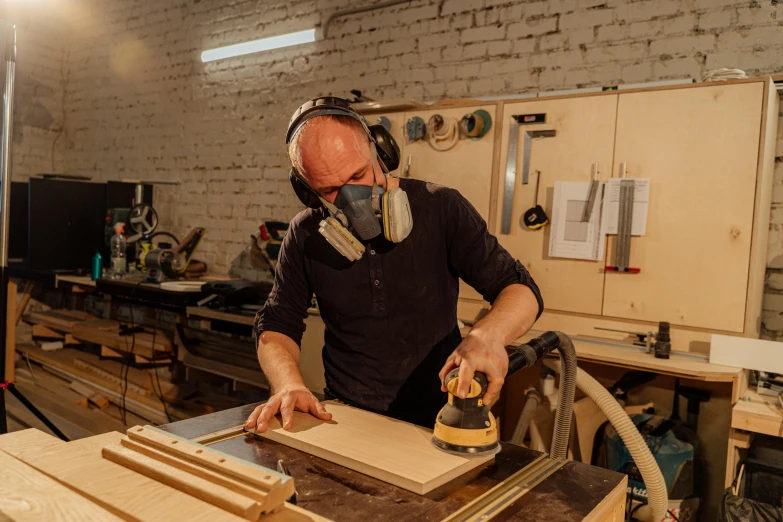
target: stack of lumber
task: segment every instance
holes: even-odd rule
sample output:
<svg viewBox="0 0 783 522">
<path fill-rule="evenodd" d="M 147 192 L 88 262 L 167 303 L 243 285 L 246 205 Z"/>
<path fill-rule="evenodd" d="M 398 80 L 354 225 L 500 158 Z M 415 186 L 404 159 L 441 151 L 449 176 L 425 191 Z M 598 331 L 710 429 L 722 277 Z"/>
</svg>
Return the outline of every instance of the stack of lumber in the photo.
<svg viewBox="0 0 783 522">
<path fill-rule="evenodd" d="M 276 474 L 259 473 L 263 468 L 215 452 L 184 439 L 170 439 L 193 453 L 186 459 L 174 452 L 165 451 L 151 443 L 113 432 L 66 443 L 37 430 L 28 430 L 0 436 L 0 519 L 25 520 L 133 520 L 137 521 L 186 520 L 193 522 L 242 522 L 248 520 L 267 522 L 328 522 L 324 518 L 282 501 L 293 487 L 293 479 L 283 480 Z M 281 485 L 258 486 L 259 480 L 278 481 Z M 214 461 L 214 465 L 203 465 L 197 456 Z M 275 505 L 279 507 L 275 513 L 259 515 Z M 230 468 L 229 473 L 218 467 Z"/>
<path fill-rule="evenodd" d="M 116 405 L 122 405 L 122 396 L 125 396 L 124 405 L 126 409 L 143 418 L 155 423 L 161 424 L 169 422 L 169 416 L 172 420 L 189 418 L 216 410 L 197 404 L 192 404 L 186 400 L 196 392 L 195 386 L 177 386 L 163 379 L 154 377 L 155 370 L 145 370 L 124 366 L 118 362 L 103 360 L 97 356 L 73 349 L 64 349 L 52 352 L 47 352 L 35 346 L 21 345 L 16 349 L 24 358 L 39 364 L 47 371 L 71 383 L 77 388 L 77 393 L 84 391 L 89 402 L 103 403 L 103 398 Z"/>
<path fill-rule="evenodd" d="M 125 415 L 127 424 L 123 424 L 120 408 L 110 402 L 105 408 L 99 407 L 77 392 L 69 388 L 72 383 L 42 370 L 36 364 L 31 364 L 32 374 L 26 364 L 17 368 L 15 384 L 17 389 L 62 432 L 70 439 L 78 439 L 112 431 L 124 430 L 135 424 L 149 422 L 143 418 L 129 412 Z M 49 433 L 48 428 L 11 394 L 6 394 L 7 419 L 9 431 L 17 431 L 29 428 L 36 428 Z"/>
<path fill-rule="evenodd" d="M 133 353 L 139 362 L 146 362 L 170 359 L 172 355 L 172 342 L 166 333 L 145 327 L 143 331 L 130 333 L 123 330 L 130 326 L 111 319 L 100 319 L 84 312 L 69 310 L 53 310 L 45 312 L 32 312 L 24 316 L 24 320 L 34 325 L 33 337 L 53 338 L 57 336 L 66 339 L 66 346 L 70 341 L 93 343 L 117 352 Z"/>
</svg>

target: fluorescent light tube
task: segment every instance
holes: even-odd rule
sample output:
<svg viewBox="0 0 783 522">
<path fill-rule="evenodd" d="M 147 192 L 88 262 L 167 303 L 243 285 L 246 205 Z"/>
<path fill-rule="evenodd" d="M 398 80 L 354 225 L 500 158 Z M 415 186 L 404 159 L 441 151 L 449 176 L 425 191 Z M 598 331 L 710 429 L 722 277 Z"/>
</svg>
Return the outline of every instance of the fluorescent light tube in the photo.
<svg viewBox="0 0 783 522">
<path fill-rule="evenodd" d="M 315 29 L 308 30 L 271 37 L 209 50 L 202 52 L 201 58 L 203 62 L 207 62 L 249 54 L 285 47 L 307 43 L 315 42 Z"/>
</svg>

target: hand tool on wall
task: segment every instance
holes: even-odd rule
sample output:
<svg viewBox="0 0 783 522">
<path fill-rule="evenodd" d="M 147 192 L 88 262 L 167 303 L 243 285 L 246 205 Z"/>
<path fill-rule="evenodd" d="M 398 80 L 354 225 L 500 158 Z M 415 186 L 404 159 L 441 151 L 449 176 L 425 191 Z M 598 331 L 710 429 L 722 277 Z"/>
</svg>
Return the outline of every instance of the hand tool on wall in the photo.
<svg viewBox="0 0 783 522">
<path fill-rule="evenodd" d="M 549 223 L 549 219 L 545 211 L 538 203 L 538 196 L 541 173 L 540 171 L 536 171 L 537 177 L 535 189 L 534 206 L 526 211 L 523 216 L 523 222 L 526 227 L 531 230 L 537 230 L 543 227 Z"/>
<path fill-rule="evenodd" d="M 639 273 L 641 268 L 633 268 L 629 267 L 630 258 L 631 236 L 633 220 L 633 209 L 635 193 L 635 184 L 633 179 L 622 179 L 620 186 L 620 195 L 618 225 L 618 231 L 616 239 L 615 258 L 615 266 L 606 266 L 605 269 L 611 271 L 629 273 Z"/>
<path fill-rule="evenodd" d="M 409 142 L 414 142 L 418 140 L 423 139 L 426 135 L 426 126 L 424 121 L 421 117 L 413 116 L 407 121 L 406 126 L 406 134 Z"/>
<path fill-rule="evenodd" d="M 588 197 L 582 218 L 582 222 L 589 222 L 595 203 L 600 183 L 597 179 L 598 171 L 598 162 L 593 163 L 591 181 L 589 188 Z"/>
<path fill-rule="evenodd" d="M 439 114 L 434 114 L 429 120 L 426 125 L 427 133 L 427 140 L 431 147 L 436 150 L 441 152 L 449 150 L 455 146 L 459 140 L 459 131 L 457 121 L 451 117 L 445 117 Z"/>
<path fill-rule="evenodd" d="M 503 207 L 501 225 L 501 233 L 510 234 L 516 176 L 517 154 L 519 131 L 521 125 L 545 123 L 545 114 L 530 114 L 528 115 L 512 115 L 509 130 L 509 137 L 504 185 Z M 528 183 L 532 142 L 532 138 L 556 137 L 556 130 L 535 130 L 525 132 L 522 185 Z"/>
<path fill-rule="evenodd" d="M 488 133 L 492 126 L 492 119 L 489 113 L 482 109 L 464 115 L 460 121 L 460 131 L 461 135 L 469 139 L 478 140 Z"/>
</svg>

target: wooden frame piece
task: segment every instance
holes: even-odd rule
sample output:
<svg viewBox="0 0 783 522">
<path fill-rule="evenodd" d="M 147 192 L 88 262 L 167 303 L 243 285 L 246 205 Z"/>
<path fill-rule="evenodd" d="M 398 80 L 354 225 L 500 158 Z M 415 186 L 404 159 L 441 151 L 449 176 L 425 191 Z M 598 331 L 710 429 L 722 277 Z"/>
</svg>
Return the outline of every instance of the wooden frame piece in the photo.
<svg viewBox="0 0 783 522">
<path fill-rule="evenodd" d="M 193 462 L 268 491 L 281 487 L 290 488 L 289 497 L 293 492 L 293 480 L 289 477 L 272 470 L 236 458 L 232 456 L 215 450 L 205 451 L 203 445 L 195 443 L 188 439 L 176 436 L 150 426 L 137 426 L 128 430 L 127 434 L 129 439 Z"/>
<path fill-rule="evenodd" d="M 203 477 L 190 473 L 191 469 L 183 469 L 173 457 L 167 462 L 129 448 L 122 444 L 106 445 L 102 450 L 102 456 L 106 459 L 198 498 L 248 520 L 256 521 L 261 513 L 261 504 L 256 500 L 247 497 L 223 485 L 219 485 Z"/>
</svg>

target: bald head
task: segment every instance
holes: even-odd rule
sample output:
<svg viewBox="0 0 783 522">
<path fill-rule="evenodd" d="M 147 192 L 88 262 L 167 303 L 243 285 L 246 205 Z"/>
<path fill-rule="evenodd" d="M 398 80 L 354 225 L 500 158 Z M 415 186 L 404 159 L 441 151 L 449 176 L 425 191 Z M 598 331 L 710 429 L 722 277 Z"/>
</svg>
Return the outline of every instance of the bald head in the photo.
<svg viewBox="0 0 783 522">
<path fill-rule="evenodd" d="M 293 138 L 289 146 L 289 155 L 294 166 L 306 179 L 309 185 L 328 201 L 333 203 L 340 188 L 346 184 L 373 185 L 373 172 L 369 140 L 364 128 L 358 121 L 346 116 L 318 116 L 307 121 Z M 376 175 L 378 184 L 383 185 L 383 174 L 378 166 Z"/>
</svg>

